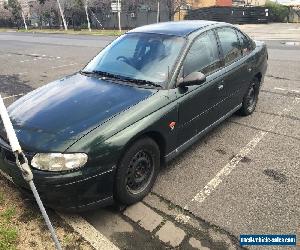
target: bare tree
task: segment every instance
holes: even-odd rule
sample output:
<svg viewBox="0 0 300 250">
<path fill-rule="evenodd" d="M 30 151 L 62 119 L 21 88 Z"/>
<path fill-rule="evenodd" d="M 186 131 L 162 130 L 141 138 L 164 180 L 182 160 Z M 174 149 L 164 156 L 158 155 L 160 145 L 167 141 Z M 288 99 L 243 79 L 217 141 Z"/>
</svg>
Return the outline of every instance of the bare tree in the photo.
<svg viewBox="0 0 300 250">
<path fill-rule="evenodd" d="M 32 14 L 36 15 L 38 17 L 39 23 L 39 27 L 42 28 L 43 26 L 43 24 L 45 24 L 51 28 L 52 25 L 54 20 L 59 20 L 59 12 L 56 0 L 40 0 L 32 2 L 31 1 L 30 7 Z"/>
<path fill-rule="evenodd" d="M 100 26 L 103 30 L 103 25 L 100 19 L 101 18 L 98 18 L 95 12 L 95 11 L 99 10 L 104 11 L 108 9 L 108 8 L 110 9 L 111 0 L 100 0 L 102 1 L 96 0 L 88 0 L 88 6 L 87 4 L 88 9 L 91 14 L 91 17 L 95 19 L 96 21 Z M 91 23 L 91 18 L 90 21 Z"/>
<path fill-rule="evenodd" d="M 173 20 L 174 16 L 177 12 L 179 12 L 182 7 L 187 5 L 187 2 L 184 0 L 167 0 L 167 4 L 169 11 L 169 20 Z"/>
<path fill-rule="evenodd" d="M 20 4 L 17 0 L 8 0 L 7 5 L 5 7 L 11 14 L 11 19 L 12 21 L 18 28 L 19 29 L 22 18 L 22 10 Z"/>
<path fill-rule="evenodd" d="M 6 6 L 4 7 L 6 8 L 0 8 L 0 15 L 1 19 L 8 20 L 12 18 L 12 13 L 8 10 Z"/>
</svg>

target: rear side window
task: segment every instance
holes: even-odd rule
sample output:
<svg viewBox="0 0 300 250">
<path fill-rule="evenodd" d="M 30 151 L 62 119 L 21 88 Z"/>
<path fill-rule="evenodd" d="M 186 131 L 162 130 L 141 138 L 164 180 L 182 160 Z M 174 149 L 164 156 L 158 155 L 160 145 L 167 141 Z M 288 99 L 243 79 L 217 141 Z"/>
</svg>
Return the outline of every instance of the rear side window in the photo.
<svg viewBox="0 0 300 250">
<path fill-rule="evenodd" d="M 185 59 L 183 67 L 183 75 L 186 76 L 194 72 L 201 72 L 205 74 L 208 74 L 214 71 L 220 67 L 220 61 L 218 47 L 215 35 L 213 31 L 208 31 L 196 38 L 196 39 L 192 45 Z"/>
<path fill-rule="evenodd" d="M 251 52 L 252 48 L 252 45 L 251 40 L 239 31 L 235 31 L 237 32 L 240 43 L 241 49 L 243 55 L 246 55 Z"/>
<path fill-rule="evenodd" d="M 224 56 L 225 64 L 226 65 L 228 65 L 237 60 L 237 59 L 241 57 L 241 52 L 240 45 L 236 31 L 234 29 L 227 27 L 223 28 L 217 29 L 217 33 L 219 37 Z"/>
</svg>

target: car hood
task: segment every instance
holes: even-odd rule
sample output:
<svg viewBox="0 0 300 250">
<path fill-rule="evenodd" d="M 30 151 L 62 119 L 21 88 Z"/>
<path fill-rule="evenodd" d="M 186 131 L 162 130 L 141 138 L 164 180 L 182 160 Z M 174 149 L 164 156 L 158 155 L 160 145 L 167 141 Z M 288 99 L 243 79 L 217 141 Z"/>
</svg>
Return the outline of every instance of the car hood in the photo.
<svg viewBox="0 0 300 250">
<path fill-rule="evenodd" d="M 79 138 L 112 117 L 136 104 L 154 94 L 158 90 L 133 87 L 79 74 L 76 74 L 53 82 L 31 92 L 18 100 L 9 107 L 8 111 L 21 145 L 30 151 L 48 151 L 61 149 L 62 150 Z"/>
</svg>

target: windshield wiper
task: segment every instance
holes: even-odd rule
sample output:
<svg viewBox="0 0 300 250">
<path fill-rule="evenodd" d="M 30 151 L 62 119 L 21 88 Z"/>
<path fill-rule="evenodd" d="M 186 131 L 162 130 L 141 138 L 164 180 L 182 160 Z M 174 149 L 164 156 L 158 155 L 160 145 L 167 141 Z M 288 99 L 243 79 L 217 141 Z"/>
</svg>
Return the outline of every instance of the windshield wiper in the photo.
<svg viewBox="0 0 300 250">
<path fill-rule="evenodd" d="M 80 71 L 80 73 L 85 74 L 93 74 L 106 77 L 113 78 L 120 80 L 122 80 L 124 79 L 120 76 L 110 73 L 102 71 L 96 70 L 92 70 L 94 71 Z"/>
<path fill-rule="evenodd" d="M 102 76 L 116 79 L 120 81 L 127 82 L 132 82 L 138 85 L 145 85 L 157 87 L 162 88 L 162 86 L 153 82 L 145 80 L 140 79 L 136 79 L 128 77 L 125 77 L 102 71 L 95 70 L 93 71 L 80 71 L 80 73 L 85 74 L 94 74 Z"/>
<path fill-rule="evenodd" d="M 129 78 L 125 78 L 126 80 L 137 84 L 138 85 L 145 85 L 157 87 L 162 88 L 162 86 L 156 83 L 146 80 L 139 79 Z"/>
</svg>

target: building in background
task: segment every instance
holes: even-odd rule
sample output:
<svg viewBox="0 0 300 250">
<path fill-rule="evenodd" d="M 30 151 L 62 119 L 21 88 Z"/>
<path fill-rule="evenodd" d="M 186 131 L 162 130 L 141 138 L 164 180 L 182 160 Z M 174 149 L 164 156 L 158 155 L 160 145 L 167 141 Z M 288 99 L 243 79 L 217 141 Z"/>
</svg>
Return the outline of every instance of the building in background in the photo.
<svg viewBox="0 0 300 250">
<path fill-rule="evenodd" d="M 266 2 L 266 0 L 232 0 L 232 6 L 238 7 L 241 6 L 265 6 Z"/>
<path fill-rule="evenodd" d="M 220 6 L 232 6 L 232 0 L 191 0 L 187 1 L 192 7 L 194 9 L 205 7 Z"/>
<path fill-rule="evenodd" d="M 209 7 L 220 7 L 225 6 L 229 7 L 232 6 L 232 1 L 234 0 L 187 0 L 186 3 L 181 6 L 175 14 L 174 16 L 174 20 L 183 20 L 187 14 L 189 10 L 202 8 Z"/>
</svg>

